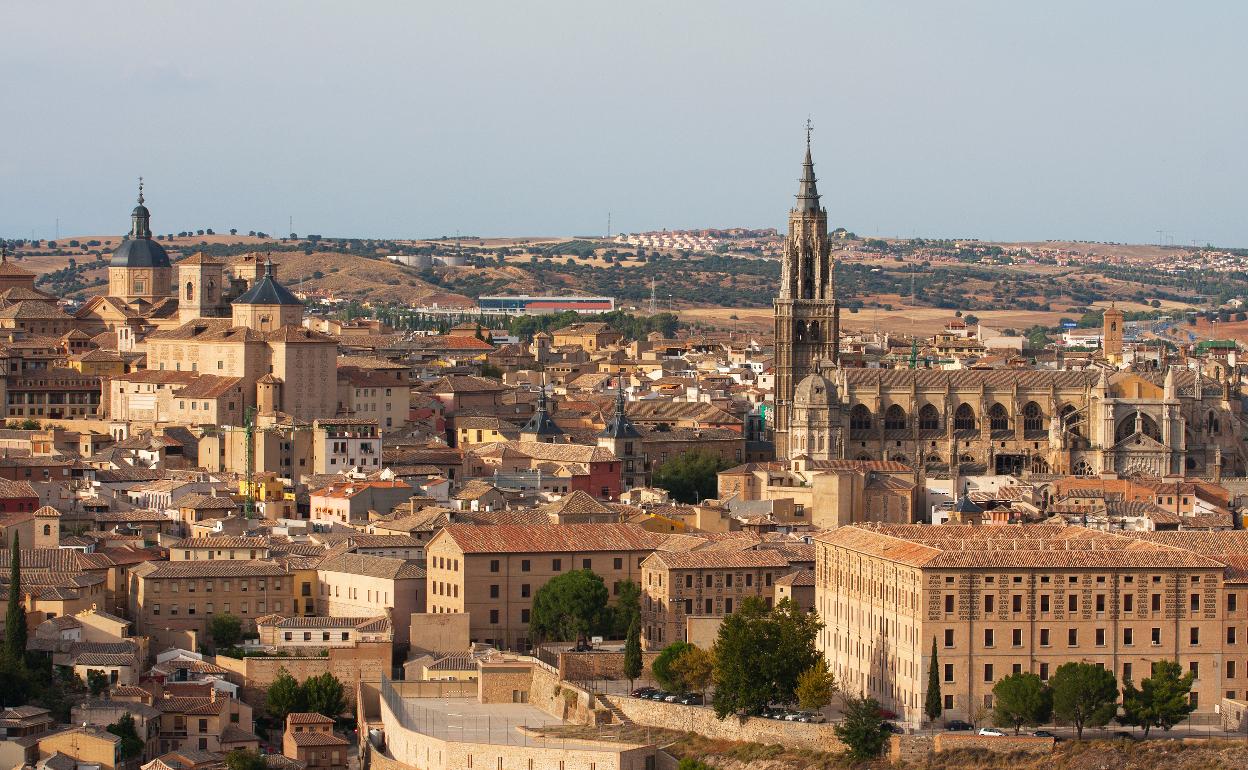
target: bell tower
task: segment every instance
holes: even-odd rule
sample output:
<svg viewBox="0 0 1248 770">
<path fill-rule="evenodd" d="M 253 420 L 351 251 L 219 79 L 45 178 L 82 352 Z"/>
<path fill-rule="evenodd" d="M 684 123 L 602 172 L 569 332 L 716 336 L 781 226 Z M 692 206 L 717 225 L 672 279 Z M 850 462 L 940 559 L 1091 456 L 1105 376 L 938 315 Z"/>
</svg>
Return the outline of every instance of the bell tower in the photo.
<svg viewBox="0 0 1248 770">
<path fill-rule="evenodd" d="M 814 173 L 810 142 L 812 127 L 808 119 L 806 129 L 806 152 L 795 206 L 789 213 L 788 232 L 784 245 L 779 293 L 774 302 L 775 342 L 774 438 L 777 457 L 790 457 L 788 442 L 793 398 L 797 383 L 818 369 L 820 360 L 839 365 L 839 303 L 835 295 L 834 262 L 830 256 L 831 246 L 828 236 L 827 213 L 821 206 Z"/>
</svg>

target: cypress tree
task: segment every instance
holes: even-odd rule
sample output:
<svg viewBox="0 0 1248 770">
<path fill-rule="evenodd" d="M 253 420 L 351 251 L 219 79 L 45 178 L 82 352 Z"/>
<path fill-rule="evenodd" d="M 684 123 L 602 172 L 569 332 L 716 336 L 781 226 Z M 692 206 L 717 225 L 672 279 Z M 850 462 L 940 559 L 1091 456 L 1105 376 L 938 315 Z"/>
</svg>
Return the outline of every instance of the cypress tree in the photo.
<svg viewBox="0 0 1248 770">
<path fill-rule="evenodd" d="M 5 652 L 15 661 L 24 660 L 27 638 L 27 632 L 20 577 L 20 542 L 18 533 L 14 533 L 11 554 L 11 563 L 5 631 Z"/>
<path fill-rule="evenodd" d="M 933 637 L 927 691 L 925 701 L 924 712 L 931 722 L 939 719 L 943 712 L 943 701 L 940 684 L 936 637 Z"/>
</svg>

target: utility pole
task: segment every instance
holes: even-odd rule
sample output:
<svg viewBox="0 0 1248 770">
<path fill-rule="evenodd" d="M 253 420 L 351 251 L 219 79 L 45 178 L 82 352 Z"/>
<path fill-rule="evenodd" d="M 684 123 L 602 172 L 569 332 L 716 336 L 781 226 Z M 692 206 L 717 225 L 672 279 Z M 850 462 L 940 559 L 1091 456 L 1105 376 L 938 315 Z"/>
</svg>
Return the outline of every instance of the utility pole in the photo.
<svg viewBox="0 0 1248 770">
<path fill-rule="evenodd" d="M 255 499 L 254 482 L 254 475 L 255 457 L 253 444 L 255 433 L 255 419 L 256 406 L 246 407 L 244 418 L 245 454 L 245 476 L 246 491 L 244 511 L 246 519 L 251 520 L 254 516 Z"/>
<path fill-rule="evenodd" d="M 612 230 L 612 215 L 609 210 L 607 220 L 607 227 L 606 236 L 609 240 L 611 238 Z"/>
</svg>

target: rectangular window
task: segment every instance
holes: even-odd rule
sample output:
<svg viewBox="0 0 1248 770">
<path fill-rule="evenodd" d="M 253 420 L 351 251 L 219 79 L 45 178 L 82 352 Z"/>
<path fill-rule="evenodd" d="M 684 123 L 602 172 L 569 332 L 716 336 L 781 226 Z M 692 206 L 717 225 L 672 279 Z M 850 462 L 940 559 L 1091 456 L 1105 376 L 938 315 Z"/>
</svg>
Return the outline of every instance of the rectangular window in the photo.
<svg viewBox="0 0 1248 770">
<path fill-rule="evenodd" d="M 1105 612 L 1105 594 L 1097 594 L 1095 598 L 1096 608 L 1096 612 Z"/>
<path fill-rule="evenodd" d="M 1047 681 L 1049 677 L 1049 663 L 1041 663 L 1039 667 L 1039 676 L 1042 681 Z"/>
<path fill-rule="evenodd" d="M 618 570 L 623 570 L 623 558 L 614 558 L 613 563 L 613 569 Z"/>
<path fill-rule="evenodd" d="M 994 629 L 984 629 L 984 647 L 994 647 L 995 638 Z"/>
<path fill-rule="evenodd" d="M 1227 627 L 1227 644 L 1236 644 L 1236 627 Z"/>
<path fill-rule="evenodd" d="M 1159 612 L 1161 609 L 1161 594 L 1153 593 L 1151 596 L 1151 602 L 1150 606 L 1152 612 Z"/>
<path fill-rule="evenodd" d="M 1042 594 L 1040 597 L 1040 611 L 1046 613 L 1050 611 L 1050 598 L 1048 594 Z"/>
<path fill-rule="evenodd" d="M 1152 627 L 1150 634 L 1150 640 L 1152 645 L 1157 646 L 1161 644 L 1161 629 L 1157 627 Z"/>
<path fill-rule="evenodd" d="M 1022 612 L 1022 595 L 1018 594 L 1014 594 L 1012 597 L 1012 612 L 1017 613 Z"/>
<path fill-rule="evenodd" d="M 991 594 L 985 594 L 983 598 L 983 607 L 985 613 L 991 613 L 994 611 L 995 601 L 995 596 Z"/>
<path fill-rule="evenodd" d="M 948 683 L 954 682 L 954 664 L 944 664 L 944 681 Z"/>
<path fill-rule="evenodd" d="M 1078 611 L 1078 594 L 1070 594 L 1068 600 L 1068 610 L 1073 613 Z"/>
<path fill-rule="evenodd" d="M 1105 629 L 1101 628 L 1097 628 L 1095 631 L 1095 644 L 1098 646 L 1105 646 Z"/>
<path fill-rule="evenodd" d="M 990 682 L 994 681 L 994 665 L 990 663 L 984 665 L 984 682 Z"/>
<path fill-rule="evenodd" d="M 1078 633 L 1077 629 L 1068 629 L 1068 646 L 1077 646 L 1078 642 Z"/>
<path fill-rule="evenodd" d="M 946 614 L 950 614 L 954 612 L 954 596 L 950 594 L 946 594 L 944 597 L 944 611 Z"/>
<path fill-rule="evenodd" d="M 1235 678 L 1236 674 L 1236 668 L 1234 660 L 1227 660 L 1226 663 L 1226 678 L 1231 679 Z"/>
<path fill-rule="evenodd" d="M 1133 643 L 1133 629 L 1129 628 L 1123 628 L 1123 644 L 1126 646 L 1131 646 Z"/>
<path fill-rule="evenodd" d="M 1195 613 L 1200 611 L 1200 593 L 1192 593 L 1189 597 L 1190 612 Z"/>
<path fill-rule="evenodd" d="M 495 599 L 499 598 L 500 592 L 500 586 L 497 584 L 491 584 L 489 590 L 490 598 Z"/>
<path fill-rule="evenodd" d="M 1133 612 L 1134 596 L 1133 594 L 1125 594 L 1123 597 L 1123 609 L 1125 613 L 1129 613 Z"/>
<path fill-rule="evenodd" d="M 944 709 L 948 710 L 954 708 L 954 696 L 951 694 L 946 694 L 944 697 Z"/>
<path fill-rule="evenodd" d="M 1012 646 L 1017 647 L 1022 647 L 1022 629 L 1016 628 L 1012 630 Z"/>
<path fill-rule="evenodd" d="M 491 560 L 489 566 L 489 572 L 496 573 L 500 572 L 501 566 L 500 560 Z"/>
<path fill-rule="evenodd" d="M 556 558 L 552 560 L 552 571 L 556 572 L 560 572 L 562 568 L 562 559 Z"/>
<path fill-rule="evenodd" d="M 1199 645 L 1199 627 L 1192 627 L 1189 634 L 1190 644 L 1194 646 Z"/>
<path fill-rule="evenodd" d="M 521 561 L 521 572 L 527 572 L 531 571 L 531 565 L 530 560 L 526 559 Z"/>
<path fill-rule="evenodd" d="M 1227 608 L 1227 612 L 1235 612 L 1237 603 L 1237 595 L 1234 593 L 1228 593 L 1226 602 Z"/>
<path fill-rule="evenodd" d="M 1131 679 L 1133 667 L 1131 663 L 1123 663 L 1122 674 L 1123 681 L 1127 681 Z"/>
<path fill-rule="evenodd" d="M 530 584 L 521 584 L 521 598 L 529 598 L 531 595 L 531 588 Z"/>
<path fill-rule="evenodd" d="M 587 558 L 582 560 L 582 569 L 587 570 L 592 570 L 592 560 Z"/>
<path fill-rule="evenodd" d="M 954 647 L 954 629 L 944 629 L 944 647 Z"/>
<path fill-rule="evenodd" d="M 1042 628 L 1040 631 L 1040 646 L 1050 646 L 1050 631 L 1046 628 Z"/>
<path fill-rule="evenodd" d="M 521 609 L 521 622 L 526 624 L 530 622 L 530 609 Z"/>
<path fill-rule="evenodd" d="M 489 612 L 489 622 L 494 625 L 498 624 L 499 620 L 499 611 L 496 609 L 491 609 Z"/>
<path fill-rule="evenodd" d="M 1193 674 L 1195 678 L 1199 678 L 1199 663 L 1195 661 L 1189 662 L 1189 671 Z"/>
</svg>

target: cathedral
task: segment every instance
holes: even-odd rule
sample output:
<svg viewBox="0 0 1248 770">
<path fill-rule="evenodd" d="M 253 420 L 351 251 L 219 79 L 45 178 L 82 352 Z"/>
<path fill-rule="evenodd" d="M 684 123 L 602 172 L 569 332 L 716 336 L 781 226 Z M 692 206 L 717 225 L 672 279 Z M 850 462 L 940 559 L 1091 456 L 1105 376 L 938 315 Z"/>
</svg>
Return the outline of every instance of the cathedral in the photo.
<svg viewBox="0 0 1248 770">
<path fill-rule="evenodd" d="M 773 426 L 777 455 L 791 460 L 895 460 L 925 473 L 1041 475 L 1052 474 L 1146 476 L 1190 475 L 1199 476 L 1244 475 L 1248 459 L 1239 440 L 1241 413 L 1239 386 L 1226 366 L 1207 369 L 1173 366 L 1162 372 L 1122 368 L 1123 313 L 1114 307 L 1105 312 L 1104 355 L 1087 369 L 928 369 L 846 368 L 839 361 L 840 306 L 836 295 L 826 210 L 820 206 L 808 134 L 796 206 L 790 211 L 778 294 L 774 303 L 775 337 Z"/>
</svg>

